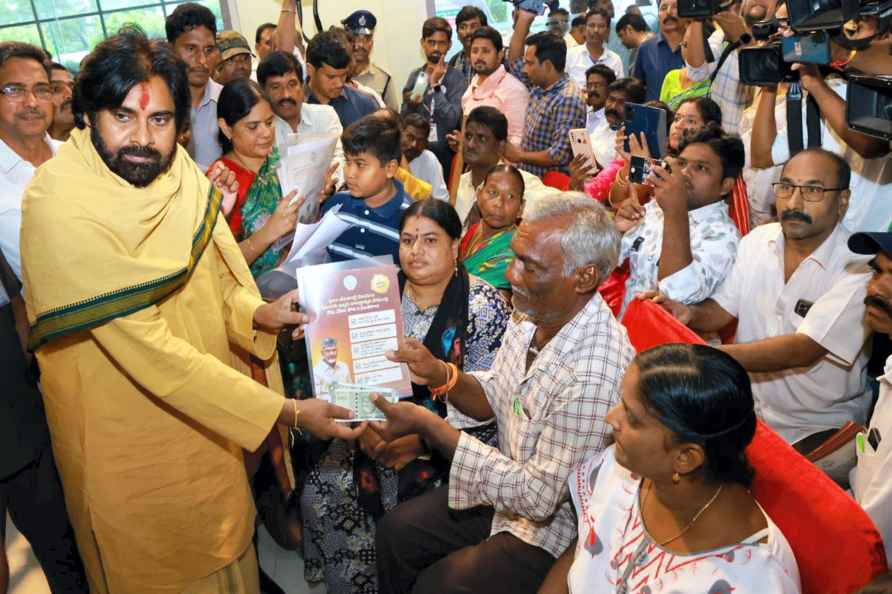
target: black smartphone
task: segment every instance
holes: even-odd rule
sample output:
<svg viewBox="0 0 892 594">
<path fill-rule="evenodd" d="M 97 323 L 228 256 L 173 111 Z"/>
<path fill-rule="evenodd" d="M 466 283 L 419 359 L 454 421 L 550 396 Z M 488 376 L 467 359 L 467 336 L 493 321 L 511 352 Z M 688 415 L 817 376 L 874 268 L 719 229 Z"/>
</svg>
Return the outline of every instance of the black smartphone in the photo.
<svg viewBox="0 0 892 594">
<path fill-rule="evenodd" d="M 632 183 L 641 184 L 645 183 L 645 180 L 650 176 L 654 166 L 659 166 L 670 172 L 672 171 L 669 163 L 663 160 L 653 160 L 638 156 L 632 156 L 630 162 L 629 181 Z"/>
<path fill-rule="evenodd" d="M 625 148 L 626 152 L 630 151 L 629 137 L 633 134 L 643 134 L 646 139 L 652 157 L 659 158 L 666 154 L 668 136 L 667 117 L 666 110 L 634 103 L 625 103 L 625 133 L 627 137 L 625 141 Z"/>
</svg>

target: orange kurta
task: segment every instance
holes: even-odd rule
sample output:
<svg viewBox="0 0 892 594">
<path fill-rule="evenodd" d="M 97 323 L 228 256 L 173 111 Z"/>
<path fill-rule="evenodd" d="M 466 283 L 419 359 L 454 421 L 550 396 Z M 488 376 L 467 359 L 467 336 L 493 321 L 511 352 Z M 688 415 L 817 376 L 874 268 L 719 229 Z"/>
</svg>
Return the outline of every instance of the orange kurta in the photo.
<svg viewBox="0 0 892 594">
<path fill-rule="evenodd" d="M 248 548 L 254 527 L 254 508 L 243 463 L 242 448 L 254 450 L 271 430 L 284 402 L 281 395 L 244 376 L 248 352 L 267 362 L 269 385 L 282 391 L 275 353 L 275 336 L 253 331 L 253 313 L 262 303 L 237 246 L 222 216 L 213 222 L 213 234 L 182 285 L 165 298 L 139 310 L 50 340 L 37 351 L 49 424 L 67 504 L 94 593 L 171 594 L 235 561 Z M 76 131 L 72 141 L 41 169 L 25 195 L 23 225 L 23 264 L 30 318 L 39 320 L 69 301 L 77 307 L 93 282 L 105 296 L 116 286 L 141 286 L 139 274 L 168 268 L 173 271 L 188 263 L 193 237 L 208 204 L 208 182 L 182 150 L 169 172 L 142 193 L 110 172 L 92 148 L 88 133 Z M 133 266 L 135 279 L 127 276 L 127 262 Z M 123 285 L 110 276 L 128 277 Z"/>
</svg>

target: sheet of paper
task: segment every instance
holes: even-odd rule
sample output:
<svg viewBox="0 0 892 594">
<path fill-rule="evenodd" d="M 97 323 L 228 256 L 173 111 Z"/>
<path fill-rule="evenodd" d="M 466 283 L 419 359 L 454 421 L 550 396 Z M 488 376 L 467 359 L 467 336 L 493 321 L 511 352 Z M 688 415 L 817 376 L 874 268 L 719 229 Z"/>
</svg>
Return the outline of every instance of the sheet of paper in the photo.
<svg viewBox="0 0 892 594">
<path fill-rule="evenodd" d="M 333 134 L 310 134 L 298 136 L 288 135 L 295 141 L 286 145 L 285 154 L 281 155 L 281 160 L 277 171 L 283 195 L 286 195 L 293 190 L 297 190 L 297 197 L 304 196 L 305 200 L 299 212 L 299 221 L 306 223 L 315 221 L 318 216 L 320 198 L 327 170 L 331 166 L 338 137 Z"/>
</svg>

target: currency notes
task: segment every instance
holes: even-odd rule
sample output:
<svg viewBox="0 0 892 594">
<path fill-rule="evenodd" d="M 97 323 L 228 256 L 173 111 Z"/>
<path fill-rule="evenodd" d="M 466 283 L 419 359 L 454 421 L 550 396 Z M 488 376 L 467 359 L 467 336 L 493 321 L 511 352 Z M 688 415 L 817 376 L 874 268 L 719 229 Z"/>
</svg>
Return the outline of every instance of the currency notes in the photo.
<svg viewBox="0 0 892 594">
<path fill-rule="evenodd" d="M 399 394 L 394 389 L 347 383 L 334 383 L 329 388 L 329 393 L 333 404 L 347 408 L 354 412 L 354 418 L 347 420 L 338 421 L 343 422 L 372 421 L 386 421 L 384 414 L 372 403 L 370 396 L 375 393 L 379 394 L 390 402 L 394 403 L 399 401 Z"/>
</svg>

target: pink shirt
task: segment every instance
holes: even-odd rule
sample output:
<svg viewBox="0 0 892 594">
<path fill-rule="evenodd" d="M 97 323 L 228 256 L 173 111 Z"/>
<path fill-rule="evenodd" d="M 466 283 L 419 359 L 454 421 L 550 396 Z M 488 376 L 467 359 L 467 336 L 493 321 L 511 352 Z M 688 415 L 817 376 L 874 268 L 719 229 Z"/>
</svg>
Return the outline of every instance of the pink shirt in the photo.
<svg viewBox="0 0 892 594">
<path fill-rule="evenodd" d="M 527 108 L 529 100 L 529 92 L 524 84 L 506 70 L 501 64 L 483 83 L 479 83 L 479 75 L 475 75 L 462 98 L 462 110 L 466 117 L 474 109 L 483 105 L 495 107 L 505 115 L 508 121 L 508 140 L 515 144 L 520 145 L 523 138 Z"/>
</svg>

